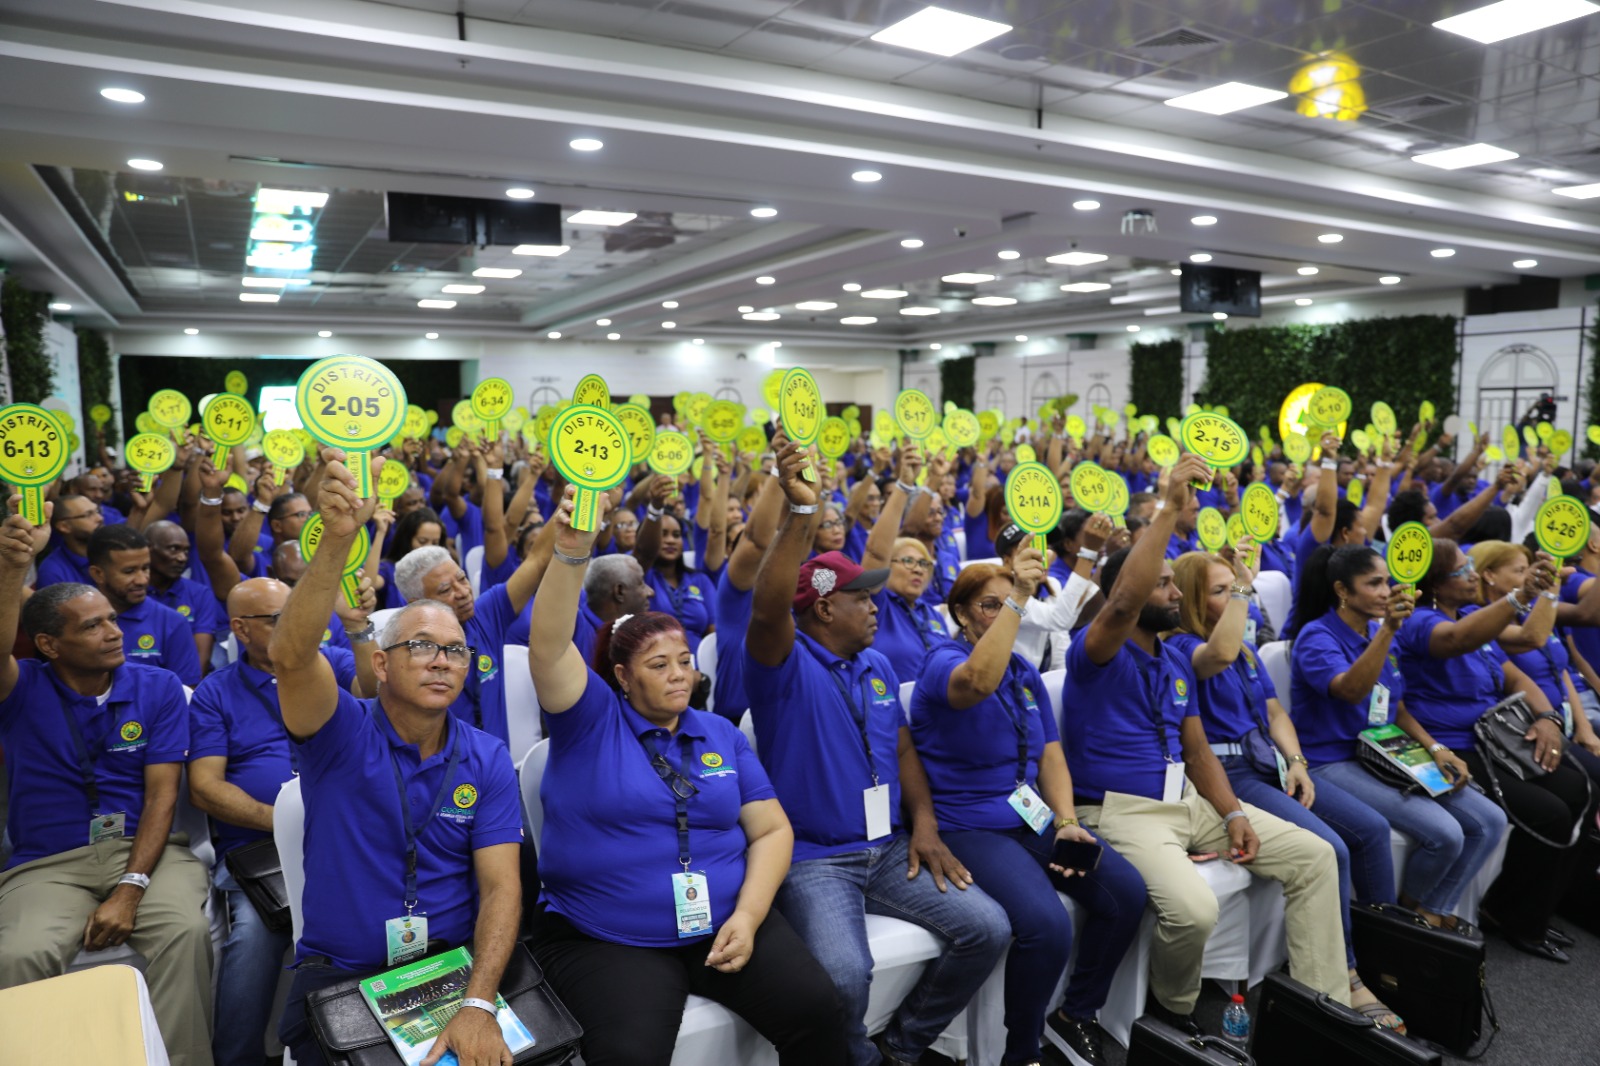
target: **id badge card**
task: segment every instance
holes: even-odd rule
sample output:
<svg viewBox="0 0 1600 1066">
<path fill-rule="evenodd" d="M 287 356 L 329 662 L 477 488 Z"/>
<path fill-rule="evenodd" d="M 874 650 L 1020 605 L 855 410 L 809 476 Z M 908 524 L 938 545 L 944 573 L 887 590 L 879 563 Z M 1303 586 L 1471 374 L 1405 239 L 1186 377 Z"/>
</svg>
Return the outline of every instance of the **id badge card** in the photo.
<svg viewBox="0 0 1600 1066">
<path fill-rule="evenodd" d="M 689 871 L 672 875 L 675 917 L 678 938 L 687 938 L 703 936 L 713 931 L 708 884 L 704 871 Z"/>
<path fill-rule="evenodd" d="M 1244 641 L 1252 645 L 1256 644 L 1257 628 L 1257 624 L 1255 620 L 1247 617 L 1244 632 Z"/>
<path fill-rule="evenodd" d="M 1281 789 L 1288 793 L 1288 765 L 1280 750 L 1273 744 L 1273 754 Z"/>
<path fill-rule="evenodd" d="M 1008 803 L 1024 822 L 1037 834 L 1042 834 L 1055 818 L 1053 812 L 1033 789 L 1025 783 L 1018 786 L 1008 798 Z"/>
<path fill-rule="evenodd" d="M 92 817 L 89 826 L 89 844 L 96 844 L 105 840 L 122 839 L 125 835 L 126 816 L 125 812 L 116 812 Z"/>
<path fill-rule="evenodd" d="M 1563 722 L 1563 728 L 1565 736 L 1570 740 L 1574 734 L 1575 726 L 1575 722 L 1569 700 L 1561 702 L 1561 711 Z"/>
<path fill-rule="evenodd" d="M 1165 777 L 1163 789 L 1162 801 L 1166 803 L 1177 803 L 1181 801 L 1185 784 L 1184 763 L 1169 760 L 1165 765 Z"/>
<path fill-rule="evenodd" d="M 880 784 L 864 790 L 863 795 L 867 840 L 875 840 L 888 836 L 892 831 L 892 823 L 890 815 L 890 791 L 888 787 Z"/>
<path fill-rule="evenodd" d="M 428 922 L 426 917 L 421 915 L 411 915 L 388 920 L 385 924 L 385 933 L 387 966 L 401 965 L 426 954 L 428 939 Z"/>
<path fill-rule="evenodd" d="M 1369 726 L 1380 726 L 1386 724 L 1389 719 L 1389 710 L 1390 690 L 1381 683 L 1376 683 L 1370 697 L 1368 717 Z"/>
</svg>

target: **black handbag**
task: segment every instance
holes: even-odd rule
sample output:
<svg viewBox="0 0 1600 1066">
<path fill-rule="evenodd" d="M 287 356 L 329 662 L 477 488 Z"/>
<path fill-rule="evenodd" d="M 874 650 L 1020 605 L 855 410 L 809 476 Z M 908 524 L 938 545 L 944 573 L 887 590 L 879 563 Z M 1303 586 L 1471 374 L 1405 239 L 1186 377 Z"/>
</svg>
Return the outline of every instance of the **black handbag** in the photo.
<svg viewBox="0 0 1600 1066">
<path fill-rule="evenodd" d="M 280 858 L 273 839 L 268 837 L 230 850 L 224 857 L 227 869 L 269 930 L 280 935 L 292 932 L 292 916 Z"/>
<path fill-rule="evenodd" d="M 500 984 L 500 995 L 535 1038 L 535 1044 L 514 1056 L 515 1066 L 555 1066 L 571 1061 L 578 1053 L 582 1029 L 546 983 L 541 969 L 524 944 L 518 943 L 513 949 Z M 401 1066 L 403 1061 L 359 991 L 360 978 L 354 978 L 312 993 L 307 999 L 307 1011 L 315 1037 L 330 1066 Z"/>
<path fill-rule="evenodd" d="M 1485 947 L 1482 934 L 1474 929 L 1459 931 L 1432 927 L 1415 912 L 1393 904 L 1351 905 L 1352 945 L 1361 979 L 1374 994 L 1403 1018 L 1409 1035 L 1434 1042 L 1459 1055 L 1465 1055 L 1481 1035 L 1485 1015 L 1491 1027 L 1490 1042 L 1499 1028 L 1486 982 Z"/>
<path fill-rule="evenodd" d="M 1250 1050 L 1259 1062 L 1276 1066 L 1348 1066 L 1356 1062 L 1372 1066 L 1443 1066 L 1441 1053 L 1391 1031 L 1382 1029 L 1358 1012 L 1277 972 L 1265 977 Z"/>
<path fill-rule="evenodd" d="M 1536 780 L 1549 772 L 1534 758 L 1535 744 L 1523 738 L 1536 722 L 1536 715 L 1522 693 L 1516 693 L 1487 710 L 1473 725 L 1478 753 L 1482 758 L 1489 786 L 1488 791 L 1516 828 L 1548 847 L 1561 850 L 1573 847 L 1582 835 L 1586 819 L 1576 819 L 1567 842 L 1551 840 L 1528 827 L 1506 802 L 1499 780 L 1499 773 L 1508 773 L 1524 781 Z M 1593 784 L 1586 771 L 1582 776 L 1586 787 L 1585 811 L 1593 808 Z M 1567 743 L 1563 737 L 1563 758 Z"/>
<path fill-rule="evenodd" d="M 1133 1022 L 1126 1061 L 1127 1066 L 1254 1066 L 1256 1060 L 1242 1048 L 1219 1037 L 1209 1036 L 1196 1037 L 1152 1018 L 1142 1017 Z"/>
</svg>

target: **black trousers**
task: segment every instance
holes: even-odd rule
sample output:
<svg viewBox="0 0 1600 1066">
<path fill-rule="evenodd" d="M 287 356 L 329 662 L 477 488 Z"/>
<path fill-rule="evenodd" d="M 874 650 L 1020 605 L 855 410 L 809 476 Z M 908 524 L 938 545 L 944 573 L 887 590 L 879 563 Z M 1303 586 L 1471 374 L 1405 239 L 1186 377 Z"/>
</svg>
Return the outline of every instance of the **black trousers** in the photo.
<svg viewBox="0 0 1600 1066">
<path fill-rule="evenodd" d="M 783 1066 L 845 1066 L 848 1060 L 841 1001 L 830 978 L 781 915 L 774 909 L 758 930 L 751 959 L 740 973 L 726 974 L 704 965 L 711 938 L 669 948 L 648 948 L 623 945 L 590 937 L 559 915 L 543 911 L 536 920 L 532 950 L 553 989 L 584 1029 L 582 1053 L 587 1066 L 669 1066 L 688 994 L 709 998 L 740 1015 L 777 1048 Z"/>
<path fill-rule="evenodd" d="M 1572 848 L 1556 849 L 1539 842 L 1513 824 L 1502 871 L 1485 900 L 1485 906 L 1508 935 L 1541 940 L 1573 876 L 1579 854 L 1585 850 L 1582 841 Z M 1527 782 L 1499 769 L 1495 772 L 1510 812 L 1516 819 L 1552 841 L 1567 842 L 1577 820 L 1592 815 L 1586 807 L 1588 774 L 1569 757 L 1553 772 Z M 1475 780 L 1488 788 L 1488 775 L 1481 753 L 1474 751 L 1457 752 L 1467 764 Z"/>
</svg>

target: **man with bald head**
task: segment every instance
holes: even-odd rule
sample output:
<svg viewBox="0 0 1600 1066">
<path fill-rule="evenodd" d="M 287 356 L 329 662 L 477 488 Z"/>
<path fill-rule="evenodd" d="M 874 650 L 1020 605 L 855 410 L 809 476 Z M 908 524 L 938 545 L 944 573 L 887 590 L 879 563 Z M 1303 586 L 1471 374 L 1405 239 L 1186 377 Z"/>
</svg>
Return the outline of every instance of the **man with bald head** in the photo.
<svg viewBox="0 0 1600 1066">
<path fill-rule="evenodd" d="M 239 648 L 239 659 L 206 677 L 192 695 L 190 714 L 189 790 L 194 805 L 213 818 L 217 859 L 212 881 L 226 899 L 229 931 L 217 963 L 215 1014 L 226 1022 L 216 1027 L 211 1046 L 217 1066 L 258 1066 L 283 959 L 290 943 L 290 932 L 270 929 L 227 867 L 227 855 L 246 845 L 271 847 L 272 808 L 280 786 L 297 771 L 297 754 L 283 726 L 276 673 L 271 656 L 271 638 L 289 593 L 289 586 L 270 578 L 255 578 L 237 584 L 227 597 L 229 624 Z M 322 648 L 338 686 L 360 695 L 376 690 L 371 668 L 373 642 L 368 638 L 353 652 L 338 648 Z M 364 590 L 367 611 L 375 601 L 369 583 Z"/>
<path fill-rule="evenodd" d="M 227 629 L 217 598 L 209 586 L 184 575 L 189 566 L 190 544 L 187 534 L 177 523 L 161 519 L 143 530 L 151 554 L 147 598 L 174 610 L 189 623 L 201 664 L 209 663 L 218 632 Z"/>
</svg>

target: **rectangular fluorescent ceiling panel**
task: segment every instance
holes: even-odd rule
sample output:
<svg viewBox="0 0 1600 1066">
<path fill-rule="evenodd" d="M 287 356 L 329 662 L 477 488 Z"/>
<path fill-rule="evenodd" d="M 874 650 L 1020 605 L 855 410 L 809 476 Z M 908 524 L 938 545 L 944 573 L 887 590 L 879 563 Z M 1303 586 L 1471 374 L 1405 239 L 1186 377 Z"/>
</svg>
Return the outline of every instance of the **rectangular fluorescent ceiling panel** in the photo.
<svg viewBox="0 0 1600 1066">
<path fill-rule="evenodd" d="M 329 193 L 277 189 L 262 187 L 257 190 L 255 198 L 255 209 L 256 213 L 291 215 L 298 211 L 308 212 L 323 209 L 329 197 Z"/>
<path fill-rule="evenodd" d="M 1018 302 L 1016 298 L 997 296 L 985 296 L 973 298 L 971 302 L 976 305 L 985 306 L 1008 306 L 1016 304 Z"/>
<path fill-rule="evenodd" d="M 1497 3 L 1432 23 L 1434 27 L 1465 36 L 1484 44 L 1489 44 L 1592 14 L 1600 10 L 1600 6 L 1583 0 L 1503 0 Z"/>
<path fill-rule="evenodd" d="M 917 13 L 872 35 L 873 41 L 947 57 L 953 56 L 1010 31 L 1012 26 L 930 5 Z"/>
<path fill-rule="evenodd" d="M 928 306 L 913 306 L 900 308 L 899 314 L 913 316 L 921 316 L 934 315 L 940 313 L 940 308 Z"/>
<path fill-rule="evenodd" d="M 1413 162 L 1448 170 L 1459 169 L 1518 158 L 1519 154 L 1481 142 L 1470 145 L 1411 156 Z"/>
<path fill-rule="evenodd" d="M 564 255 L 571 247 L 567 245 L 530 245 L 519 245 L 512 247 L 513 254 L 534 256 L 553 257 Z"/>
<path fill-rule="evenodd" d="M 524 272 L 520 269 L 512 268 L 500 268 L 480 267 L 473 271 L 473 277 L 501 279 L 513 279 L 518 277 Z"/>
<path fill-rule="evenodd" d="M 1045 262 L 1058 265 L 1080 266 L 1093 264 L 1105 261 L 1109 258 L 1106 254 L 1074 251 L 1047 257 Z"/>
<path fill-rule="evenodd" d="M 281 289 L 289 284 L 289 279 L 257 277 L 244 277 L 240 280 L 245 287 Z"/>
<path fill-rule="evenodd" d="M 277 303 L 281 296 L 277 293 L 247 293 L 239 293 L 239 299 L 243 302 L 272 303 Z"/>
<path fill-rule="evenodd" d="M 875 299 L 898 299 L 907 296 L 908 292 L 904 290 L 888 289 L 873 289 L 864 291 L 859 294 L 862 298 Z"/>
<path fill-rule="evenodd" d="M 772 312 L 749 312 L 742 315 L 743 320 L 764 322 L 777 320 L 782 316 L 778 313 Z"/>
<path fill-rule="evenodd" d="M 1220 115 L 1286 98 L 1288 94 L 1282 91 L 1258 87 L 1238 82 L 1229 82 L 1211 88 L 1168 99 L 1164 103 L 1170 106 L 1216 115 Z"/>
<path fill-rule="evenodd" d="M 1600 197 L 1600 183 L 1582 185 L 1552 189 L 1555 194 L 1577 199 L 1588 199 Z"/>
<path fill-rule="evenodd" d="M 873 324 L 877 321 L 877 317 L 867 316 L 848 316 L 840 319 L 841 324 L 848 325 L 869 325 Z"/>
<path fill-rule="evenodd" d="M 417 301 L 418 308 L 435 309 L 452 309 L 457 305 L 457 301 L 450 300 L 430 299 L 421 299 Z"/>
<path fill-rule="evenodd" d="M 1059 286 L 1061 292 L 1088 293 L 1104 291 L 1112 287 L 1110 283 L 1100 282 L 1074 282 Z"/>
<path fill-rule="evenodd" d="M 957 284 L 978 284 L 995 280 L 997 275 L 985 273 L 956 273 L 943 276 L 941 280 L 946 283 Z"/>
<path fill-rule="evenodd" d="M 442 291 L 448 294 L 458 294 L 475 295 L 484 292 L 486 287 L 484 285 L 462 284 L 450 284 L 443 286 Z"/>
<path fill-rule="evenodd" d="M 825 311 L 834 309 L 838 306 L 836 302 L 820 301 L 806 301 L 794 305 L 796 310 L 807 311 Z"/>
<path fill-rule="evenodd" d="M 636 213 L 585 209 L 568 216 L 566 220 L 568 223 L 582 225 L 617 226 L 632 220 L 636 217 Z"/>
</svg>

